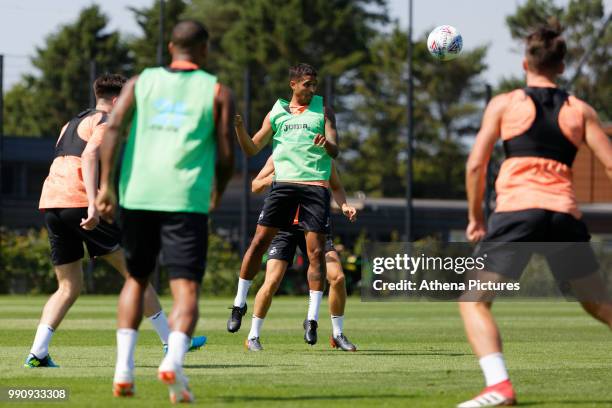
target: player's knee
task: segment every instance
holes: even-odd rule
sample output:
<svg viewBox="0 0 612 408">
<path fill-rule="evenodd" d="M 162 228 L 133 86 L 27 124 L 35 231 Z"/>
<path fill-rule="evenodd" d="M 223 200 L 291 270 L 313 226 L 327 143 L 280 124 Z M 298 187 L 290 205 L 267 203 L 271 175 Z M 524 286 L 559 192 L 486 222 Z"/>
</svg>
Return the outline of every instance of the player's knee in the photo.
<svg viewBox="0 0 612 408">
<path fill-rule="evenodd" d="M 266 280 L 262 288 L 272 295 L 274 295 L 278 289 L 280 285 L 281 281 L 281 279 L 272 279 L 270 280 Z"/>
<path fill-rule="evenodd" d="M 148 286 L 149 282 L 149 277 L 141 277 L 130 275 L 129 276 L 126 280 L 126 282 L 130 281 L 129 282 L 138 286 L 146 288 Z"/>
<path fill-rule="evenodd" d="M 345 278 L 344 274 L 341 273 L 334 276 L 329 276 L 329 273 L 328 275 L 328 279 L 330 286 L 335 287 L 340 287 L 345 285 Z"/>
<path fill-rule="evenodd" d="M 265 235 L 256 235 L 253 239 L 251 243 L 251 248 L 254 253 L 258 254 L 262 254 L 266 251 L 268 247 L 270 242 L 269 241 Z"/>
<path fill-rule="evenodd" d="M 271 298 L 276 292 L 278 288 L 278 283 L 274 282 L 268 282 L 262 286 L 260 290 L 263 297 L 267 298 Z"/>
<path fill-rule="evenodd" d="M 183 301 L 178 304 L 176 308 L 177 314 L 176 318 L 182 318 L 197 319 L 199 314 L 198 308 L 197 301 Z"/>
<path fill-rule="evenodd" d="M 321 264 L 324 259 L 324 252 L 323 248 L 319 247 L 314 247 L 316 248 L 309 248 L 308 251 L 308 257 L 311 264 Z"/>
<path fill-rule="evenodd" d="M 73 281 L 66 281 L 61 281 L 58 287 L 58 292 L 68 301 L 72 303 L 78 298 L 82 289 L 82 282 L 77 280 Z"/>
</svg>

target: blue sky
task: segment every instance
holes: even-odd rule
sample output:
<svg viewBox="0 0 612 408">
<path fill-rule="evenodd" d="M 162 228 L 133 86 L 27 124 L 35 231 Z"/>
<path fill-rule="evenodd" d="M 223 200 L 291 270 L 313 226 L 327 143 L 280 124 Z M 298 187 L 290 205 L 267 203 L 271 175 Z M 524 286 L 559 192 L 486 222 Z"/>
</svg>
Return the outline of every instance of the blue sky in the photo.
<svg viewBox="0 0 612 408">
<path fill-rule="evenodd" d="M 138 34 L 138 28 L 127 8 L 129 6 L 141 7 L 150 5 L 153 0 L 106 0 L 102 1 L 84 0 L 1 0 L 0 5 L 0 54 L 5 54 L 5 91 L 17 81 L 21 74 L 34 71 L 28 59 L 34 52 L 36 47 L 44 45 L 44 38 L 63 24 L 69 23 L 77 17 L 80 9 L 93 3 L 99 3 L 102 9 L 110 18 L 110 29 L 117 29 L 126 34 Z M 513 12 L 519 4 L 523 4 L 526 0 L 438 0 L 434 2 L 425 0 L 414 0 L 414 36 L 419 39 L 424 32 L 438 25 L 447 24 L 455 26 L 463 35 L 464 48 L 468 49 L 485 44 L 491 44 L 487 58 L 488 69 L 483 76 L 486 81 L 495 84 L 501 77 L 523 74 L 520 66 L 521 56 L 518 43 L 512 41 L 505 25 L 505 17 Z M 401 27 L 406 28 L 408 19 L 407 0 L 388 0 L 391 19 L 397 19 Z M 612 9 L 612 0 L 604 0 L 608 14 Z M 558 5 L 566 5 L 569 0 L 555 0 Z"/>
</svg>

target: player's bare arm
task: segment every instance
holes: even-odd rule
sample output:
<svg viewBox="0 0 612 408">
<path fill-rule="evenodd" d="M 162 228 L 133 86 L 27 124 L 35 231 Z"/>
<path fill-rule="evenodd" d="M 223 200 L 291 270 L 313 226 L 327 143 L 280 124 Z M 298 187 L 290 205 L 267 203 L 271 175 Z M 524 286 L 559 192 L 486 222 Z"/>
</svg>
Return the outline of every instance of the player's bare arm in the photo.
<svg viewBox="0 0 612 408">
<path fill-rule="evenodd" d="M 468 209 L 469 223 L 466 232 L 466 237 L 473 242 L 481 240 L 485 236 L 486 229 L 482 204 L 484 196 L 487 167 L 495 144 L 500 135 L 500 130 L 501 118 L 507 103 L 508 98 L 507 94 L 502 94 L 493 98 L 486 107 L 483 117 L 480 130 L 476 137 L 475 143 L 469 156 L 466 167 L 466 189 L 468 201 Z"/>
<path fill-rule="evenodd" d="M 217 147 L 217 160 L 215 170 L 216 181 L 211 200 L 210 210 L 217 208 L 220 199 L 232 175 L 234 166 L 234 154 L 233 145 L 234 131 L 232 123 L 235 113 L 235 106 L 233 96 L 230 89 L 224 85 L 220 85 L 220 89 L 218 94 L 215 99 L 215 123 Z"/>
<path fill-rule="evenodd" d="M 102 217 L 111 223 L 117 203 L 116 193 L 114 190 L 115 169 L 119 151 L 120 140 L 126 137 L 124 132 L 123 132 L 132 118 L 135 105 L 135 85 L 138 77 L 136 76 L 129 80 L 124 86 L 113 110 L 109 117 L 107 128 L 103 141 L 100 147 L 100 161 L 101 165 L 100 180 L 100 188 L 96 200 L 96 206 Z"/>
<path fill-rule="evenodd" d="M 325 135 L 317 134 L 313 143 L 324 148 L 330 157 L 335 158 L 338 156 L 339 152 L 337 141 L 337 132 L 335 115 L 334 110 L 328 107 L 325 107 Z"/>
<path fill-rule="evenodd" d="M 612 181 L 612 143 L 604 131 L 598 117 L 597 112 L 589 105 L 583 102 L 583 108 L 585 124 L 585 141 L 597 158 L 604 166 L 608 178 Z"/>
<path fill-rule="evenodd" d="M 273 161 L 272 156 L 270 156 L 263 167 L 252 182 L 252 192 L 258 194 L 263 193 L 267 187 L 271 186 L 274 178 L 274 165 Z"/>
<path fill-rule="evenodd" d="M 95 202 L 97 191 L 97 184 L 99 168 L 98 169 L 99 155 L 99 144 L 92 140 L 90 140 L 87 144 L 81 156 L 82 173 L 83 181 L 87 196 L 88 202 L 87 218 L 81 220 L 81 227 L 87 230 L 93 230 L 99 222 L 99 214 L 95 206 Z M 102 129 L 96 129 L 96 132 L 103 131 L 103 127 Z"/>
<path fill-rule="evenodd" d="M 235 121 L 234 123 L 240 146 L 247 156 L 253 156 L 263 149 L 269 142 L 273 134 L 272 126 L 270 120 L 270 114 L 268 113 L 264 119 L 260 131 L 259 129 L 252 139 L 244 127 L 242 118 L 239 114 L 235 115 Z"/>
<path fill-rule="evenodd" d="M 348 205 L 346 197 L 346 193 L 344 188 L 342 184 L 336 167 L 335 162 L 332 162 L 332 170 L 330 180 L 330 187 L 335 201 L 349 221 L 354 222 L 356 219 L 357 210 L 353 206 Z"/>
</svg>

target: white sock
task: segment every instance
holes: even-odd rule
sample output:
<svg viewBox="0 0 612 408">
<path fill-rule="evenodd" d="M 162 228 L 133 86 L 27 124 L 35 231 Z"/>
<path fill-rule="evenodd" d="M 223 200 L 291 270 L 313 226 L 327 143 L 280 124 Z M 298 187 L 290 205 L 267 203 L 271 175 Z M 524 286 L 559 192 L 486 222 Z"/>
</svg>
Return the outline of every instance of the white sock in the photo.
<svg viewBox="0 0 612 408">
<path fill-rule="evenodd" d="M 260 336 L 260 330 L 264 322 L 264 318 L 259 318 L 254 315 L 253 315 L 252 319 L 251 328 L 247 338 L 250 339 L 256 338 Z"/>
<path fill-rule="evenodd" d="M 483 357 L 479 359 L 479 363 L 484 374 L 487 387 L 501 382 L 509 379 L 502 353 L 493 353 Z"/>
<path fill-rule="evenodd" d="M 319 310 L 321 301 L 322 300 L 323 292 L 321 291 L 317 291 L 309 290 L 309 305 L 308 309 L 307 320 L 313 320 L 318 321 Z"/>
<path fill-rule="evenodd" d="M 332 315 L 331 318 L 333 333 L 333 337 L 339 336 L 339 335 L 343 333 L 343 328 L 344 316 L 336 316 Z"/>
<path fill-rule="evenodd" d="M 247 295 L 250 287 L 252 283 L 252 280 L 247 280 L 239 278 L 237 293 L 233 305 L 239 307 L 243 307 L 246 302 Z"/>
<path fill-rule="evenodd" d="M 185 333 L 178 331 L 172 331 L 169 336 L 168 347 L 168 351 L 166 356 L 160 365 L 160 369 L 182 370 L 182 368 L 184 357 L 190 345 L 191 339 Z"/>
<path fill-rule="evenodd" d="M 168 344 L 168 340 L 170 331 L 166 316 L 163 310 L 161 310 L 149 318 L 163 345 L 164 344 Z"/>
<path fill-rule="evenodd" d="M 130 328 L 122 328 L 117 330 L 116 334 L 117 344 L 117 356 L 115 372 L 115 379 L 120 380 L 126 377 L 131 377 L 134 369 L 134 355 L 136 343 L 137 343 L 138 331 Z"/>
<path fill-rule="evenodd" d="M 35 337 L 30 353 L 41 359 L 45 358 L 48 354 L 48 350 L 49 344 L 54 333 L 54 329 L 50 326 L 45 324 L 39 324 L 36 332 Z"/>
</svg>

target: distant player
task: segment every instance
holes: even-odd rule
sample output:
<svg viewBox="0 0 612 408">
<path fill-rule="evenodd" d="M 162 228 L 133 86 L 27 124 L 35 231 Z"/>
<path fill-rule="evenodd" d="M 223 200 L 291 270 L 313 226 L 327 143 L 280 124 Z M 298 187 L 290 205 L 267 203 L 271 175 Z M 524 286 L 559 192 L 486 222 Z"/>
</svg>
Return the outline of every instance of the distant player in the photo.
<svg viewBox="0 0 612 408">
<path fill-rule="evenodd" d="M 588 242 L 590 237 L 577 206 L 573 185 L 571 168 L 579 146 L 585 142 L 604 165 L 609 178 L 612 179 L 612 143 L 602 129 L 596 113 L 589 105 L 556 86 L 555 80 L 563 71 L 566 46 L 558 28 L 545 27 L 536 30 L 526 38 L 526 52 L 523 66 L 526 72 L 527 87 L 496 96 L 487 106 L 476 141 L 467 163 L 466 179 L 469 207 L 469 224 L 465 233 L 470 241 L 483 241 L 483 245 L 499 245 L 500 250 L 489 254 L 487 273 L 492 277 L 518 279 L 529 259 L 513 250 L 516 246 L 503 246 L 503 242 Z M 491 293 L 482 296 L 488 300 L 460 302 L 460 309 L 468 339 L 479 360 L 486 382 L 486 388 L 477 397 L 458 405 L 461 408 L 507 405 L 515 405 L 516 397 L 503 360 L 500 334 L 491 312 Z M 556 277 L 570 283 L 576 292 L 588 290 L 590 295 L 603 299 L 607 298 L 606 293 L 598 293 L 606 286 L 597 272 L 597 262 L 588 246 L 574 245 L 582 250 L 579 266 L 571 259 L 577 254 L 570 251 L 560 252 L 548 257 L 550 269 Z M 486 169 L 495 143 L 500 136 L 503 141 L 506 155 L 496 183 L 497 205 L 486 230 L 482 209 Z M 581 300 L 583 308 L 594 317 L 612 328 L 612 303 Z M 560 277 L 563 266 L 572 266 L 570 272 Z"/>
<path fill-rule="evenodd" d="M 303 254 L 307 252 L 304 237 L 304 231 L 299 224 L 298 213 L 293 224 L 289 229 L 282 229 L 273 239 L 268 252 L 265 281 L 256 296 L 250 332 L 245 342 L 245 346 L 248 350 L 255 351 L 263 350 L 260 340 L 260 332 L 274 295 L 278 288 L 287 269 L 293 261 L 298 245 Z M 329 306 L 331 317 L 332 327 L 331 346 L 346 351 L 356 351 L 356 348 L 343 333 L 344 313 L 346 301 L 346 289 L 345 278 L 339 256 L 334 246 L 331 234 L 326 239 L 325 251 L 327 278 L 330 285 L 329 294 Z M 332 173 L 330 179 L 330 185 L 334 198 L 341 209 L 351 222 L 356 219 L 356 209 L 347 204 L 345 192 L 334 165 L 332 165 Z M 273 162 L 271 156 L 252 183 L 253 192 L 260 193 L 272 184 L 274 175 Z M 307 319 L 318 322 L 318 309 L 309 304 Z M 309 282 L 310 291 L 319 291 L 323 289 L 320 281 Z"/>
<path fill-rule="evenodd" d="M 332 161 L 338 154 L 337 135 L 334 113 L 330 107 L 325 107 L 321 96 L 315 95 L 318 83 L 316 70 L 310 65 L 302 63 L 290 68 L 289 77 L 292 96 L 290 101 L 279 99 L 265 118 L 260 129 L 252 139 L 245 130 L 240 116 L 236 117 L 235 126 L 241 148 L 249 156 L 256 154 L 272 140 L 275 178 L 260 215 L 255 235 L 243 259 L 237 292 L 227 326 L 229 332 L 239 331 L 242 318 L 247 310 L 246 297 L 253 278 L 259 271 L 263 255 L 280 229 L 290 227 L 298 207 L 300 208 L 300 221 L 304 229 L 309 263 L 308 280 L 312 282 L 319 280 L 321 286 L 325 277 L 325 238 L 329 230 L 330 193 L 329 189 Z M 305 319 L 304 324 L 305 336 L 310 344 L 316 344 L 316 320 Z M 323 290 L 310 292 L 310 302 L 317 311 L 323 294 Z"/>
<path fill-rule="evenodd" d="M 183 359 L 198 319 L 198 302 L 201 284 L 206 265 L 208 213 L 217 206 L 233 171 L 233 131 L 231 127 L 234 114 L 234 105 L 230 90 L 217 82 L 217 78 L 200 68 L 206 59 L 208 32 L 199 22 L 188 20 L 178 23 L 173 29 L 169 46 L 172 62 L 169 67 L 149 68 L 127 82 L 112 113 L 102 148 L 102 176 L 97 205 L 103 217 L 112 218 L 116 205 L 112 171 L 116 163 L 121 131 L 124 125 L 131 124 L 122 163 L 119 185 L 120 224 L 129 274 L 119 298 L 117 341 L 117 358 L 113 390 L 115 396 L 129 396 L 134 394 L 134 351 L 141 317 L 143 297 L 160 251 L 162 255 L 162 264 L 168 272 L 174 304 L 170 319 L 171 332 L 169 336 L 168 351 L 158 370 L 158 378 L 168 386 L 171 402 L 191 402 L 193 397 L 183 372 Z"/>
<path fill-rule="evenodd" d="M 123 252 L 119 247 L 120 237 L 117 227 L 100 219 L 94 204 L 98 177 L 98 151 L 106 126 L 108 114 L 114 105 L 126 79 L 120 75 L 106 74 L 96 79 L 93 86 L 96 98 L 96 108 L 83 111 L 69 121 L 62 129 L 55 148 L 55 157 L 43 186 L 39 207 L 43 211 L 51 248 L 51 256 L 58 282 L 58 289 L 49 299 L 45 305 L 32 347 L 24 365 L 31 368 L 46 367 L 57 367 L 48 352 L 51 339 L 66 314 L 81 292 L 83 276 L 82 261 L 84 254 L 83 243 L 87 246 L 88 253 L 91 258 L 103 258 L 126 278 L 127 272 Z M 154 289 L 150 285 L 146 291 L 144 313 L 149 317 L 165 348 L 167 344 L 169 332 L 167 321 Z M 202 346 L 207 338 L 203 337 L 194 338 L 192 345 L 194 349 Z"/>
</svg>

